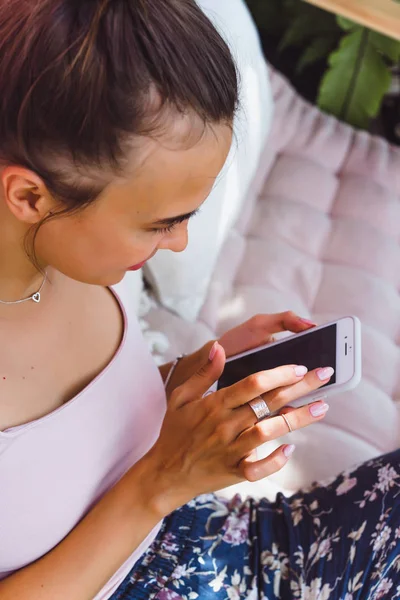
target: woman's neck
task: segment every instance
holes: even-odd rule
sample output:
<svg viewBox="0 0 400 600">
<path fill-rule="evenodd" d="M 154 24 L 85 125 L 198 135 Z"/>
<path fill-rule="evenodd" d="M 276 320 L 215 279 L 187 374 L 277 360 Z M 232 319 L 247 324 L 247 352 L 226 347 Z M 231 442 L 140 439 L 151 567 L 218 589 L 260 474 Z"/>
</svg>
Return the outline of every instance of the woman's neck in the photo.
<svg viewBox="0 0 400 600">
<path fill-rule="evenodd" d="M 43 281 L 43 274 L 32 263 L 26 253 L 24 246 L 24 236 L 22 231 L 15 231 L 11 224 L 3 221 L 0 230 L 0 300 L 5 301 L 16 301 L 28 297 L 38 291 L 40 286 Z"/>
</svg>

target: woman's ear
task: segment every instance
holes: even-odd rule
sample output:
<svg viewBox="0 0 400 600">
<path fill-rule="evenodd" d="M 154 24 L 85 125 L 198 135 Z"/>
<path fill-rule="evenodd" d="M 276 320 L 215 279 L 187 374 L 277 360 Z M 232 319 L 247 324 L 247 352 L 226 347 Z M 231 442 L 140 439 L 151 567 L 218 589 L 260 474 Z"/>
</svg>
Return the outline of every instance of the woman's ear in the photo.
<svg viewBox="0 0 400 600">
<path fill-rule="evenodd" d="M 48 191 L 42 179 L 32 171 L 23 167 L 13 166 L 9 166 L 2 171 L 0 176 L 3 189 L 4 200 L 11 213 L 20 221 L 30 225 L 40 222 L 51 210 L 54 206 L 54 201 Z"/>
</svg>

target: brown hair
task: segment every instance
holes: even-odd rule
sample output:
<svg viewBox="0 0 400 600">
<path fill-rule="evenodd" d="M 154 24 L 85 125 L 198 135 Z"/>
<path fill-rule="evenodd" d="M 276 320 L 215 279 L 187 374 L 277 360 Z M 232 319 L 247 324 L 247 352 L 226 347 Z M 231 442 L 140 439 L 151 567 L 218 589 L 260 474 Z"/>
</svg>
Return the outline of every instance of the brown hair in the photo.
<svg viewBox="0 0 400 600">
<path fill-rule="evenodd" d="M 65 212 L 82 208 L 94 200 L 106 185 L 99 176 L 106 171 L 119 172 L 124 161 L 126 141 L 136 135 L 150 135 L 160 121 L 153 118 L 150 99 L 152 89 L 156 90 L 161 109 L 167 105 L 181 112 L 191 111 L 200 116 L 204 123 L 232 122 L 238 102 L 238 86 L 236 70 L 229 48 L 208 19 L 193 0 L 2 0 L 0 11 L 0 162 L 4 164 L 19 164 L 33 170 L 42 178 L 51 193 L 65 205 Z"/>
</svg>

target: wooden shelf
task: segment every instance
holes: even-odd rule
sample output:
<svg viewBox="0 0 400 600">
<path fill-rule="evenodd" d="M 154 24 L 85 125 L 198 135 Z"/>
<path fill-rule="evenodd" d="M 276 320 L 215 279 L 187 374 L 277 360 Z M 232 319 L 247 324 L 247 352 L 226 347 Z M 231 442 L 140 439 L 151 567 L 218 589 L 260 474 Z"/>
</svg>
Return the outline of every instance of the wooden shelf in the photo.
<svg viewBox="0 0 400 600">
<path fill-rule="evenodd" d="M 305 0 L 309 3 L 336 14 L 339 14 L 352 20 L 396 39 L 400 41 L 400 4 L 392 0 Z"/>
</svg>

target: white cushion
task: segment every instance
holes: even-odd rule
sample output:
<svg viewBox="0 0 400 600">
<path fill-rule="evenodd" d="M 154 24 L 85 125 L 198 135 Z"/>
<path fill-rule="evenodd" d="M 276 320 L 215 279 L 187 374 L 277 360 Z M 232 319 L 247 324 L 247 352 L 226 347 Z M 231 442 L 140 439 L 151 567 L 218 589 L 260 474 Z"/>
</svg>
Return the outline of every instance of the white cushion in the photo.
<svg viewBox="0 0 400 600">
<path fill-rule="evenodd" d="M 201 212 L 189 225 L 189 245 L 185 253 L 159 252 L 145 268 L 145 274 L 151 280 L 161 304 L 188 320 L 194 321 L 198 315 L 204 301 L 218 254 L 227 234 L 240 212 L 245 198 L 249 196 L 249 189 L 255 177 L 261 153 L 270 130 L 273 111 L 273 103 L 267 68 L 262 52 L 256 27 L 243 0 L 197 0 L 199 4 L 223 35 L 228 43 L 237 62 L 241 80 L 241 107 L 234 124 L 235 140 L 223 172 Z"/>
</svg>

